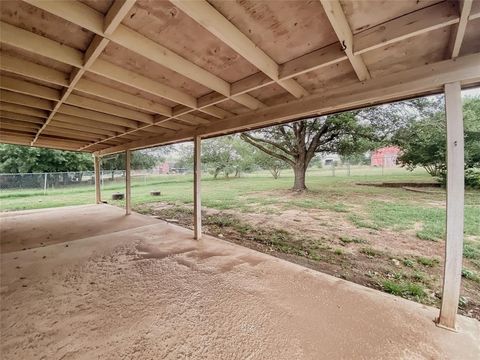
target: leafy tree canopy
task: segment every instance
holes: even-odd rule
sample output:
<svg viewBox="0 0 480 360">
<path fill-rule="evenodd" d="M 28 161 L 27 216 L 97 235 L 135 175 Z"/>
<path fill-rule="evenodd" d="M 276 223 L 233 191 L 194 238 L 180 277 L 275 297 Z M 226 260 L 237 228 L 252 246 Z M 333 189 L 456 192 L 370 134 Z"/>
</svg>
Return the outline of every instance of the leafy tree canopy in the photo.
<svg viewBox="0 0 480 360">
<path fill-rule="evenodd" d="M 93 170 L 93 162 L 92 155 L 86 153 L 66 151 L 48 149 L 6 144 L 0 144 L 0 172 L 5 173 L 20 173 L 43 172 L 57 172 L 80 171 Z"/>
<path fill-rule="evenodd" d="M 391 140 L 402 148 L 402 153 L 398 158 L 407 169 L 412 170 L 417 167 L 423 167 L 430 175 L 444 179 L 446 175 L 446 123 L 443 100 L 438 101 L 438 106 L 417 119 L 409 123 L 403 128 L 398 131 Z M 465 99 L 463 104 L 465 143 L 465 169 L 480 168 L 480 97 L 471 97 Z M 478 173 L 473 173 L 478 175 L 472 175 L 479 177 Z M 480 183 L 480 179 L 476 180 Z"/>
</svg>

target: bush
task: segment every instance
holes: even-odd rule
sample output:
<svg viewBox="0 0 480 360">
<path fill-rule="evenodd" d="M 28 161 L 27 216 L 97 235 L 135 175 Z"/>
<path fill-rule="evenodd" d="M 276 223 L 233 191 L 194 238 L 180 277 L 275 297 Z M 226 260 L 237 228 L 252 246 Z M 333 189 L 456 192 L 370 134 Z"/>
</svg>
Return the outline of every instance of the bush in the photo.
<svg viewBox="0 0 480 360">
<path fill-rule="evenodd" d="M 480 189 L 480 168 L 471 168 L 465 170 L 465 186 L 474 189 Z"/>
<path fill-rule="evenodd" d="M 466 188 L 475 189 L 480 189 L 480 168 L 469 168 L 465 170 L 465 186 Z M 446 173 L 442 173 L 438 178 L 438 180 L 443 187 L 447 186 L 446 185 Z"/>
</svg>

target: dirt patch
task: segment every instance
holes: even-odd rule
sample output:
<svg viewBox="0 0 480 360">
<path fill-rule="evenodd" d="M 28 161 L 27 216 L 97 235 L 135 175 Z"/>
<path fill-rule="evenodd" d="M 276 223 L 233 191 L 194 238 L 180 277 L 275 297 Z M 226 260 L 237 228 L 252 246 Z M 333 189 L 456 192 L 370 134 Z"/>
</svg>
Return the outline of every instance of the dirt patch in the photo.
<svg viewBox="0 0 480 360">
<path fill-rule="evenodd" d="M 372 229 L 354 226 L 346 214 L 318 209 L 293 209 L 283 210 L 276 208 L 274 213 L 243 212 L 202 208 L 203 228 L 206 233 L 319 271 L 363 285 L 388 292 L 429 305 L 439 306 L 441 301 L 441 282 L 443 266 L 444 243 L 422 240 L 415 235 L 421 224 L 416 224 L 414 230 L 398 231 L 383 229 Z M 155 203 L 141 206 L 138 211 L 160 218 L 169 220 L 191 229 L 193 228 L 192 208 L 188 206 L 171 205 L 163 203 Z M 480 283 L 471 279 L 464 279 L 460 312 L 468 316 L 480 319 Z"/>
</svg>

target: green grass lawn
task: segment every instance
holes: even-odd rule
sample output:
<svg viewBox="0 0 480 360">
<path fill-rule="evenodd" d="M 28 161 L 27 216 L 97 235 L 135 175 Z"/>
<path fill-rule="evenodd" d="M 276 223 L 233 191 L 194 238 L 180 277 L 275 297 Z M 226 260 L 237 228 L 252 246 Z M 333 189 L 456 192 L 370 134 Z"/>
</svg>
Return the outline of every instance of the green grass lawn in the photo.
<svg viewBox="0 0 480 360">
<path fill-rule="evenodd" d="M 261 251 L 296 257 L 287 259 L 309 267 L 314 262 L 313 268 L 401 296 L 430 304 L 438 304 L 439 299 L 431 296 L 441 290 L 441 255 L 445 230 L 445 192 L 438 188 L 432 193 L 411 192 L 401 188 L 362 186 L 357 183 L 402 182 L 432 182 L 432 178 L 422 170 L 410 172 L 398 168 L 385 170 L 366 167 L 352 168 L 351 176 L 347 176 L 346 170 L 337 169 L 333 177 L 331 169 L 310 169 L 307 174 L 308 192 L 296 193 L 289 191 L 293 183 L 292 171 L 283 171 L 279 179 L 275 179 L 267 172 L 248 173 L 239 178 L 214 179 L 206 173 L 202 179 L 202 204 L 205 208 L 220 210 L 219 214 L 206 214 L 203 219 L 206 231 Z M 190 175 L 153 175 L 132 177 L 132 201 L 134 209 L 140 212 L 167 218 L 179 219 L 182 226 L 192 226 L 193 179 Z M 465 198 L 464 291 L 465 298 L 470 302 L 462 310 L 468 316 L 480 317 L 480 191 L 467 190 Z M 95 203 L 94 185 L 57 189 L 49 189 L 45 195 L 41 189 L 8 190 L 0 192 L 0 210 L 10 211 Z M 125 191 L 123 177 L 115 183 L 106 182 L 102 188 L 102 200 L 118 206 L 124 206 L 124 201 L 111 201 L 111 194 Z M 289 211 L 295 211 L 309 217 L 308 223 L 295 223 L 287 229 L 282 221 L 274 227 L 275 219 Z M 434 257 L 418 252 L 422 247 L 436 250 Z M 159 202 L 174 206 L 160 211 L 155 207 Z M 265 219 L 259 224 L 250 223 L 247 216 Z M 161 191 L 161 196 L 150 196 L 152 190 Z M 400 246 L 404 240 L 410 244 L 407 248 Z M 317 226 L 317 231 L 308 230 L 309 226 Z"/>
<path fill-rule="evenodd" d="M 352 168 L 351 176 L 347 176 L 346 170 L 336 170 L 334 177 L 330 169 L 310 169 L 307 175 L 307 184 L 309 191 L 301 196 L 291 196 L 288 191 L 293 182 L 293 172 L 285 170 L 279 179 L 273 179 L 268 172 L 259 172 L 238 178 L 214 179 L 207 174 L 202 180 L 202 205 L 219 210 L 233 209 L 242 212 L 278 212 L 289 208 L 322 209 L 347 213 L 350 221 L 359 227 L 379 229 L 405 230 L 415 228 L 417 236 L 422 239 L 435 241 L 442 238 L 445 230 L 445 194 L 441 191 L 434 194 L 410 192 L 400 188 L 388 188 L 355 185 L 364 182 L 427 181 L 433 181 L 423 170 L 409 172 L 399 168 L 385 170 L 382 175 L 382 169 L 364 167 Z M 0 210 L 8 211 L 76 205 L 94 203 L 94 185 L 57 189 L 49 189 L 46 194 L 37 189 L 6 190 L 0 193 Z M 193 200 L 193 189 L 192 175 L 180 175 L 170 176 L 151 175 L 146 177 L 142 176 L 132 178 L 132 197 L 133 207 L 159 201 L 178 204 L 191 204 Z M 480 235 L 480 192 L 467 190 L 465 212 L 465 235 Z M 122 201 L 111 201 L 111 195 L 116 192 L 124 192 L 123 178 L 114 183 L 106 183 L 102 189 L 102 199 L 120 206 L 124 205 Z M 161 197 L 150 196 L 152 190 L 162 191 Z"/>
</svg>

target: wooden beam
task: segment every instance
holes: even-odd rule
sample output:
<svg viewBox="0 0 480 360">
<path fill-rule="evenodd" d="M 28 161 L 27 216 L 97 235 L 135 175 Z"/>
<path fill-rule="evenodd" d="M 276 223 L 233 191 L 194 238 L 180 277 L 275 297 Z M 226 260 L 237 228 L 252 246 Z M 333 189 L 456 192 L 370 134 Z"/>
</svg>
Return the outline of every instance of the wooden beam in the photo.
<svg viewBox="0 0 480 360">
<path fill-rule="evenodd" d="M 273 80 L 279 81 L 279 65 L 254 43 L 234 25 L 212 6 L 207 1 L 201 0 L 194 1 L 182 0 L 170 0 L 173 4 L 234 50 L 244 58 L 255 66 Z M 278 83 L 278 84 L 297 98 L 308 95 L 307 91 L 293 79 L 289 79 Z M 227 94 L 217 91 L 224 95 Z"/>
<path fill-rule="evenodd" d="M 101 198 L 101 186 L 100 188 L 101 182 L 101 176 L 100 159 L 97 155 L 93 155 L 94 159 L 94 166 L 95 186 L 95 203 L 98 204 L 102 203 Z"/>
<path fill-rule="evenodd" d="M 64 139 L 82 140 L 89 141 L 97 141 L 105 138 L 105 137 L 97 134 L 93 134 L 68 130 L 61 128 L 57 128 L 53 126 L 49 126 L 42 134 L 55 136 Z"/>
<path fill-rule="evenodd" d="M 455 323 L 460 293 L 463 250 L 464 204 L 464 141 L 461 87 L 459 82 L 445 84 L 445 95 L 447 130 L 447 213 L 445 259 L 442 300 L 438 324 L 451 329 L 455 329 Z"/>
<path fill-rule="evenodd" d="M 200 240 L 202 236 L 202 225 L 201 202 L 201 139 L 198 135 L 194 139 L 194 239 Z"/>
<path fill-rule="evenodd" d="M 302 56 L 280 65 L 279 74 L 280 79 L 286 79 L 306 73 L 315 70 L 346 60 L 347 56 L 338 43 L 335 43 Z"/>
<path fill-rule="evenodd" d="M 219 77 L 198 66 L 159 44 L 137 32 L 119 23 L 117 29 L 110 34 L 104 33 L 103 19 L 103 15 L 95 10 L 79 2 L 62 2 L 60 5 L 55 1 L 25 0 L 35 6 L 89 30 L 100 36 L 110 40 L 159 64 L 226 96 L 230 96 L 230 84 Z M 236 100 L 241 100 L 247 104 L 251 104 L 251 100 L 246 96 L 236 97 Z M 177 96 L 175 89 L 171 88 L 169 92 L 173 96 Z M 116 8 L 118 12 L 120 8 Z"/>
<path fill-rule="evenodd" d="M 21 121 L 26 122 L 37 124 L 43 124 L 44 120 L 43 118 L 32 116 L 19 114 L 17 113 L 6 111 L 0 111 L 0 117 L 2 118 Z"/>
<path fill-rule="evenodd" d="M 30 141 L 33 136 L 29 135 L 19 135 L 19 134 L 6 131 L 0 131 L 0 141 L 1 143 L 5 143 L 23 145 L 29 145 Z"/>
<path fill-rule="evenodd" d="M 33 131 L 34 134 L 39 127 L 39 124 L 35 124 L 6 119 L 1 119 L 0 124 L 0 129 L 5 129 L 23 131 Z"/>
<path fill-rule="evenodd" d="M 338 89 L 312 95 L 308 97 L 239 115 L 231 118 L 189 131 L 179 131 L 174 136 L 154 137 L 143 139 L 98 152 L 102 155 L 116 153 L 129 149 L 138 149 L 188 140 L 199 134 L 203 137 L 248 130 L 254 128 L 273 125 L 306 117 L 324 115 L 332 113 L 424 95 L 440 90 L 445 83 L 459 81 L 466 85 L 471 84 L 480 84 L 480 53 L 458 58 L 454 60 L 447 60 L 395 73 Z"/>
<path fill-rule="evenodd" d="M 354 54 L 357 56 L 366 52 L 431 31 L 455 24 L 459 22 L 458 9 L 455 2 L 442 2 L 408 14 L 382 24 L 373 27 L 353 36 Z"/>
<path fill-rule="evenodd" d="M 95 134 L 106 135 L 110 137 L 114 136 L 118 134 L 116 132 L 103 129 L 96 127 L 89 127 L 82 123 L 73 123 L 64 122 L 60 120 L 57 119 L 57 117 L 54 117 L 50 124 L 52 126 L 73 130 L 82 131 Z"/>
<path fill-rule="evenodd" d="M 83 117 L 105 123 L 110 124 L 132 128 L 138 128 L 138 123 L 132 120 L 120 117 L 99 112 L 91 110 L 80 108 L 64 104 L 59 108 L 59 113 L 64 114 L 80 117 Z"/>
<path fill-rule="evenodd" d="M 65 103 L 79 107 L 122 117 L 138 121 L 144 123 L 149 124 L 153 124 L 153 117 L 152 115 L 133 110 L 92 99 L 73 94 L 72 94 L 66 99 Z"/>
<path fill-rule="evenodd" d="M 118 90 L 102 84 L 85 79 L 82 79 L 77 83 L 76 90 L 121 104 L 126 105 L 145 111 L 161 114 L 165 116 L 172 116 L 172 110 L 170 107 L 133 95 L 129 93 Z"/>
<path fill-rule="evenodd" d="M 128 150 L 125 153 L 125 182 L 126 190 L 125 205 L 126 215 L 130 215 L 131 213 L 132 202 L 131 201 L 131 152 L 132 151 Z"/>
<path fill-rule="evenodd" d="M 13 91 L 0 90 L 0 98 L 5 102 L 15 104 L 24 105 L 30 107 L 46 110 L 51 110 L 53 107 L 53 103 L 48 100 L 38 98 L 33 96 L 25 95 L 21 93 L 11 92 Z"/>
<path fill-rule="evenodd" d="M 12 91 L 45 99 L 57 101 L 60 99 L 60 91 L 49 87 L 32 83 L 22 80 L 5 76 L 1 76 L 0 88 Z"/>
<path fill-rule="evenodd" d="M 68 86 L 69 79 L 69 75 L 54 69 L 25 60 L 1 53 L 0 69 L 35 79 L 62 86 Z"/>
<path fill-rule="evenodd" d="M 133 6 L 137 0 L 118 0 L 114 1 L 104 19 L 104 35 L 111 35 L 116 29 L 120 24 L 123 19 L 127 14 Z"/>
<path fill-rule="evenodd" d="M 83 53 L 80 51 L 70 47 L 61 44 L 57 42 L 33 33 L 0 21 L 0 41 L 3 43 L 49 58 L 65 63 L 78 68 L 82 67 L 83 63 Z M 55 1 L 56 6 L 67 2 L 59 2 Z"/>
<path fill-rule="evenodd" d="M 458 57 L 463 42 L 470 13 L 472 6 L 473 0 L 460 0 L 460 19 L 458 24 L 454 28 L 451 33 L 451 37 L 449 45 L 449 57 L 454 58 Z"/>
<path fill-rule="evenodd" d="M 73 115 L 69 115 L 60 113 L 56 113 L 52 121 L 57 120 L 65 123 L 74 124 L 80 124 L 89 127 L 107 130 L 112 131 L 117 133 L 121 133 L 127 131 L 128 129 L 127 127 L 118 125 L 111 124 L 99 121 Z"/>
<path fill-rule="evenodd" d="M 95 61 L 107 45 L 109 40 L 97 35 L 96 35 L 83 55 L 80 52 L 82 61 L 79 67 L 73 60 L 70 64 L 80 68 L 71 74 L 68 86 L 62 94 L 61 97 L 50 113 L 44 124 L 39 130 L 32 142 L 32 146 L 36 141 L 73 90 L 78 82 L 86 71 Z M 73 22 L 78 18 L 82 18 L 92 26 L 97 26 L 99 22 L 104 23 L 104 19 L 102 15 L 95 16 L 88 8 L 79 3 L 73 2 L 68 2 L 46 1 L 42 1 L 44 5 L 48 8 L 54 7 L 71 15 L 67 10 L 71 9 L 68 5 L 72 5 L 76 10 L 73 16 Z M 128 5 L 124 6 L 113 6 L 106 15 L 108 30 L 113 31 L 120 22 L 122 17 L 129 8 Z M 67 47 L 63 47 L 48 39 L 44 38 L 39 39 L 35 38 L 46 45 L 48 44 L 52 50 L 60 51 L 64 54 L 70 54 L 70 57 L 74 56 L 78 56 L 78 51 Z M 38 6 L 38 2 L 25 0 L 35 6 Z M 13 31 L 20 34 L 21 30 L 14 30 L 7 27 L 8 31 Z M 62 60 L 68 60 L 66 56 L 62 56 Z M 25 42 L 33 37 L 26 37 Z M 128 3 L 133 5 L 133 1 Z"/>
<path fill-rule="evenodd" d="M 149 78 L 125 69 L 113 64 L 100 59 L 98 59 L 89 70 L 91 72 L 124 84 L 155 95 L 193 108 L 197 107 L 196 99 L 192 96 L 166 85 L 157 82 Z"/>
<path fill-rule="evenodd" d="M 19 114 L 31 116 L 36 117 L 45 118 L 49 115 L 46 111 L 32 108 L 26 106 L 14 104 L 12 104 L 4 102 L 0 102 L 0 110 Z"/>
<path fill-rule="evenodd" d="M 354 47 L 353 40 L 353 34 L 351 30 L 346 17 L 339 0 L 320 0 L 320 1 L 331 24 L 346 54 L 360 81 L 367 80 L 371 78 L 370 74 L 361 56 L 355 56 L 353 52 Z"/>
</svg>

